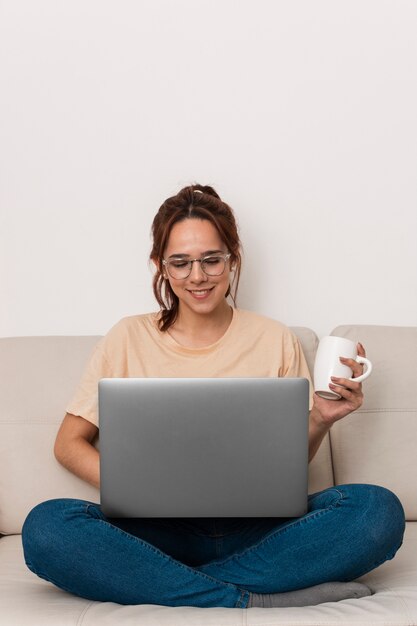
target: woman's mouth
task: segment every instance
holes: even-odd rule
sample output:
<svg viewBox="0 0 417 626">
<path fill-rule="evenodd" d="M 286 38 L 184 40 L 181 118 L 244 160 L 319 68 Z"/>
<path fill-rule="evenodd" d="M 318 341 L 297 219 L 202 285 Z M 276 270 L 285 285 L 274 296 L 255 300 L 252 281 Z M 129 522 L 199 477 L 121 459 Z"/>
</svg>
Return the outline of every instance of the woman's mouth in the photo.
<svg viewBox="0 0 417 626">
<path fill-rule="evenodd" d="M 215 287 L 211 287 L 213 288 L 201 290 L 203 289 L 197 290 L 188 290 L 189 292 L 195 299 L 202 300 L 206 299 L 214 288 Z"/>
</svg>

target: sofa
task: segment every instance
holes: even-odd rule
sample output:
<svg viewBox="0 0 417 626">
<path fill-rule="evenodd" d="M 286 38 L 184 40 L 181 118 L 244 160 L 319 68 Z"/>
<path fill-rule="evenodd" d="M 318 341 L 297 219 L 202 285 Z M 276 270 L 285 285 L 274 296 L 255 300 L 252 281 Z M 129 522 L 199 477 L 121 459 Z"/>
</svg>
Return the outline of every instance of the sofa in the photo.
<svg viewBox="0 0 417 626">
<path fill-rule="evenodd" d="M 362 342 L 374 366 L 372 376 L 364 382 L 365 401 L 360 409 L 334 425 L 309 467 L 309 492 L 315 492 L 335 484 L 368 483 L 385 486 L 398 495 L 405 509 L 407 524 L 403 545 L 394 558 L 361 578 L 372 589 L 372 596 L 302 608 L 249 609 L 174 607 L 151 605 L 120 605 L 109 602 L 95 602 L 74 596 L 37 577 L 25 566 L 21 540 L 22 525 L 28 512 L 38 503 L 52 498 L 73 497 L 99 502 L 98 491 L 69 472 L 56 461 L 53 452 L 55 437 L 65 411 L 64 407 L 76 388 L 86 362 L 99 336 L 81 336 L 12 337 L 0 339 L 0 377 L 1 399 L 0 426 L 0 626 L 112 625 L 177 626 L 331 626 L 340 625 L 417 626 L 417 328 L 359 325 L 336 327 L 331 334 Z M 311 372 L 319 339 L 312 329 L 293 327 L 293 331 L 299 337 Z"/>
</svg>

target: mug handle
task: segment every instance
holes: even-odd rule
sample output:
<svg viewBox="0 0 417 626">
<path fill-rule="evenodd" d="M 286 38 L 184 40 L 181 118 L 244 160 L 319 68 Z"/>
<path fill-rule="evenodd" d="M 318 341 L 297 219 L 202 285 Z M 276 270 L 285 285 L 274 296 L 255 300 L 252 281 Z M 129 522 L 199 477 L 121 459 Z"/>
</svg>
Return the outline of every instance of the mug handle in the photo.
<svg viewBox="0 0 417 626">
<path fill-rule="evenodd" d="M 361 382 L 367 378 L 368 378 L 372 371 L 372 363 L 366 358 L 358 355 L 355 360 L 357 361 L 355 362 L 361 363 L 366 365 L 366 369 L 364 373 L 360 376 L 356 378 L 350 378 L 349 380 L 356 382 Z"/>
</svg>

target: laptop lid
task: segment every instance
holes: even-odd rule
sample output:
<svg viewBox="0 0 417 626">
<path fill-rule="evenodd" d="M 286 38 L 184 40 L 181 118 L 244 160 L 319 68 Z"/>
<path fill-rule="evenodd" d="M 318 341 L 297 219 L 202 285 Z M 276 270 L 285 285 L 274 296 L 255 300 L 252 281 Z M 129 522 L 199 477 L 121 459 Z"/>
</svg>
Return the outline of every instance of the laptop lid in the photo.
<svg viewBox="0 0 417 626">
<path fill-rule="evenodd" d="M 101 507 L 107 517 L 293 517 L 302 515 L 307 511 L 309 382 L 305 378 L 106 378 L 99 381 L 100 477 Z"/>
</svg>

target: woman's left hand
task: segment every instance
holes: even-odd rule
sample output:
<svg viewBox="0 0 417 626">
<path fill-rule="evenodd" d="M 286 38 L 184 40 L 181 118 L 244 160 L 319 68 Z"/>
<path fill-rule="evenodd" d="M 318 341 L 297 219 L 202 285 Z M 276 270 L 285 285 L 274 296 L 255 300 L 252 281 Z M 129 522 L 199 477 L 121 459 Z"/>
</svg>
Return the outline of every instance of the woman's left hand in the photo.
<svg viewBox="0 0 417 626">
<path fill-rule="evenodd" d="M 332 377 L 332 384 L 329 385 L 332 390 L 342 396 L 339 400 L 328 400 L 321 397 L 314 393 L 314 403 L 313 408 L 320 413 L 320 416 L 323 423 L 329 426 L 359 408 L 363 402 L 362 383 L 357 383 L 346 378 L 336 378 Z M 351 368 L 353 372 L 352 378 L 359 377 L 363 372 L 363 366 L 352 359 L 340 357 L 341 362 Z M 366 357 L 365 349 L 362 344 L 358 343 L 358 355 Z"/>
</svg>

